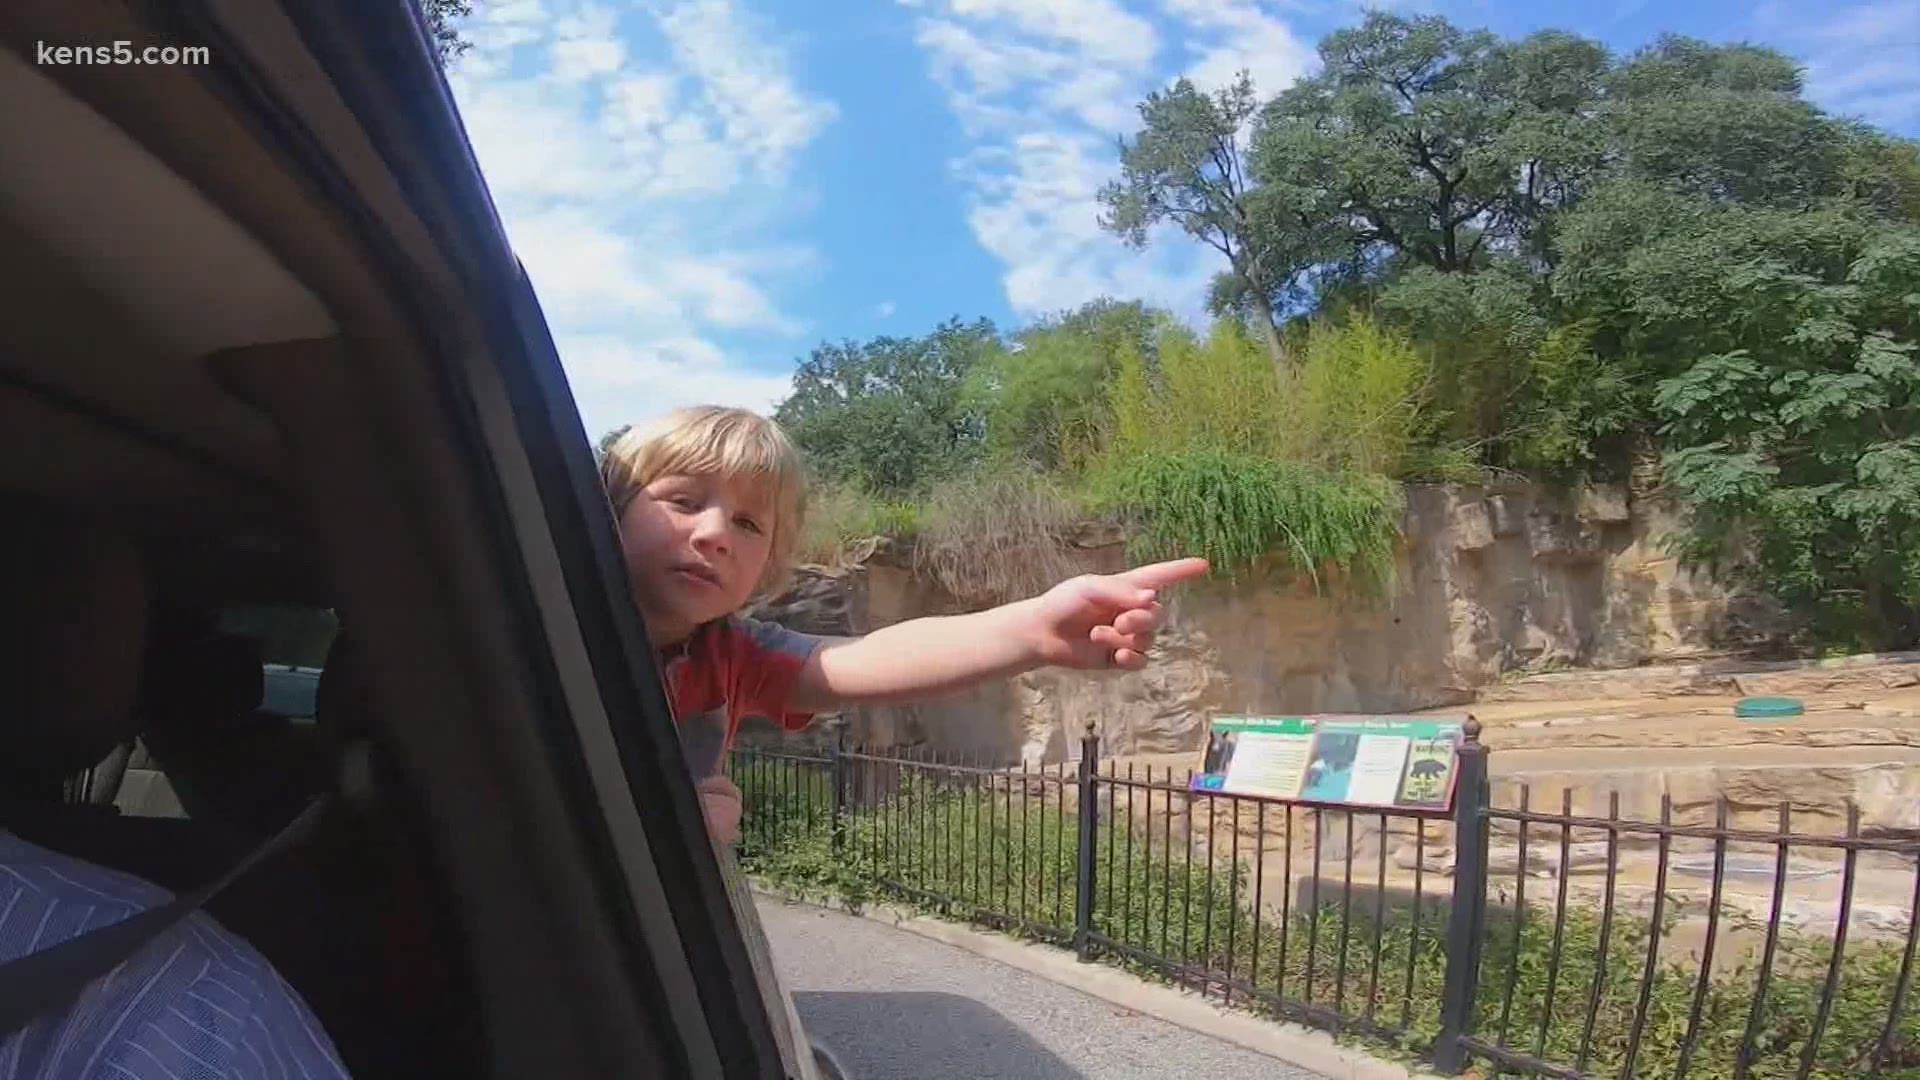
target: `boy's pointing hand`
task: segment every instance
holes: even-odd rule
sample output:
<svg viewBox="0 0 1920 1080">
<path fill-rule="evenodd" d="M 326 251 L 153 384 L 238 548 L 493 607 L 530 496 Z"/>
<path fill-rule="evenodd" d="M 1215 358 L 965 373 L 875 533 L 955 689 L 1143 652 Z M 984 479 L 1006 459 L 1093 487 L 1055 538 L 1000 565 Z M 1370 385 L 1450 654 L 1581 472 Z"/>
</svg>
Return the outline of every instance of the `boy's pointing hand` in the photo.
<svg viewBox="0 0 1920 1080">
<path fill-rule="evenodd" d="M 1206 559 L 1188 558 L 1143 566 L 1114 575 L 1084 575 L 1061 583 L 1035 599 L 1033 630 L 1036 650 L 1043 664 L 1082 669 L 1116 668 L 1135 671 L 1143 667 L 1163 616 L 1158 594 L 1166 587 L 1204 575 L 1210 567 Z"/>
</svg>

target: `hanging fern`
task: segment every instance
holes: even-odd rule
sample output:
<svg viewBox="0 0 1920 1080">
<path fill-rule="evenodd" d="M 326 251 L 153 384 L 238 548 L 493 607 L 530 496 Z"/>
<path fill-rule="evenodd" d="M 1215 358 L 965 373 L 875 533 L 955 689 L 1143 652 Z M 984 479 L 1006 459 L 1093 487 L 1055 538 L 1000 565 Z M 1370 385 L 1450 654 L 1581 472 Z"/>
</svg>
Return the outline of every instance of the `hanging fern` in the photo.
<svg viewBox="0 0 1920 1080">
<path fill-rule="evenodd" d="M 1136 526 L 1130 554 L 1142 560 L 1201 554 L 1230 576 L 1250 569 L 1271 552 L 1322 587 L 1324 570 L 1335 569 L 1363 594 L 1380 595 L 1392 588 L 1401 501 L 1398 487 L 1381 477 L 1322 473 L 1285 461 L 1207 449 L 1142 455 L 1114 464 L 1096 485 L 1103 506 L 1132 520 Z"/>
</svg>

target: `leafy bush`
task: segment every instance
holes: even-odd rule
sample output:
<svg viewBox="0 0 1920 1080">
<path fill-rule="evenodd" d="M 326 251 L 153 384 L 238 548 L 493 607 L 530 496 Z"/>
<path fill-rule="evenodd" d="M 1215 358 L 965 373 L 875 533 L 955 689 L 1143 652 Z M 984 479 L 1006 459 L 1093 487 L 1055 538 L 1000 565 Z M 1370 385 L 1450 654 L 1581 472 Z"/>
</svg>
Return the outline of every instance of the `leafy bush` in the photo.
<svg viewBox="0 0 1920 1080">
<path fill-rule="evenodd" d="M 1159 343 L 1160 384 L 1144 429 L 1151 433 L 1146 450 L 1174 451 L 1201 447 L 1238 454 L 1277 457 L 1285 447 L 1285 434 L 1281 429 L 1280 388 L 1272 361 L 1235 320 L 1219 320 L 1203 341 L 1181 327 L 1165 331 Z"/>
<path fill-rule="evenodd" d="M 1920 445 L 1920 364 L 1914 296 L 1920 295 L 1920 229 L 1872 220 L 1846 205 L 1790 210 L 1719 204 L 1625 183 L 1596 194 L 1568 224 L 1560 287 L 1636 355 L 1664 441 L 1665 478 L 1693 507 L 1694 557 L 1707 556 L 1771 592 L 1807 620 L 1816 638 L 1869 648 L 1905 647 L 1920 638 Z"/>
<path fill-rule="evenodd" d="M 1097 449 L 1106 418 L 1106 392 L 1125 354 L 1151 353 L 1156 335 L 1172 318 L 1138 302 L 1123 303 L 1101 300 L 1041 322 L 1020 333 L 1011 347 L 993 355 L 976 368 L 967 385 L 969 408 L 985 418 L 987 456 L 993 463 L 1061 472 L 1077 472 Z"/>
</svg>

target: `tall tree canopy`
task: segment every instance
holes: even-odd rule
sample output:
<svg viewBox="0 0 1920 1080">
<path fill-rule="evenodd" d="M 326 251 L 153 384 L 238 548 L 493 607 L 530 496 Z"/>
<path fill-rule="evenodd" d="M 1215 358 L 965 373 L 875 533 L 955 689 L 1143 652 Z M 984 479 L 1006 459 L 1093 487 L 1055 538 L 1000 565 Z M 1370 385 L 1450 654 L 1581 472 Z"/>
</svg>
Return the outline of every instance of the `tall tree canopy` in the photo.
<svg viewBox="0 0 1920 1080">
<path fill-rule="evenodd" d="M 1465 32 L 1436 17 L 1408 19 L 1374 13 L 1360 27 L 1337 32 L 1321 43 L 1322 72 L 1283 91 L 1262 110 L 1254 147 L 1254 173 L 1262 189 L 1275 192 L 1268 205 L 1291 211 L 1263 218 L 1262 227 L 1278 234 L 1335 228 L 1342 248 L 1334 254 L 1348 263 L 1364 264 L 1384 256 L 1455 273 L 1483 264 L 1490 250 L 1512 249 L 1545 210 L 1564 203 L 1580 175 L 1592 168 L 1594 154 L 1584 128 L 1608 59 L 1602 46 L 1552 32 L 1509 44 L 1484 31 Z"/>
<path fill-rule="evenodd" d="M 1106 431 L 1106 389 L 1128 356 L 1144 361 L 1153 356 L 1160 332 L 1172 317 L 1138 302 L 1120 302 L 1102 299 L 1039 322 L 1016 335 L 1010 348 L 995 352 L 975 368 L 968 386 L 970 409 L 984 421 L 987 453 L 995 461 L 1045 469 L 1071 468 L 1085 463 Z"/>
<path fill-rule="evenodd" d="M 1213 308 L 1249 312 L 1275 364 L 1283 362 L 1285 351 L 1276 321 L 1275 305 L 1296 276 L 1313 260 L 1310 250 L 1282 245 L 1280 235 L 1256 226 L 1260 214 L 1242 145 L 1258 103 L 1251 79 L 1243 73 L 1232 85 L 1208 95 L 1183 78 L 1167 91 L 1153 93 L 1138 107 L 1144 126 L 1133 140 L 1120 139 L 1121 177 L 1101 190 L 1102 226 L 1137 246 L 1146 246 L 1151 228 L 1167 220 L 1225 257 L 1231 270 L 1215 284 Z"/>
<path fill-rule="evenodd" d="M 793 380 L 793 393 L 778 405 L 775 415 L 822 478 L 859 485 L 876 494 L 903 496 L 916 494 L 979 459 L 984 435 L 979 417 L 968 413 L 963 388 L 974 368 L 1001 347 L 994 324 L 984 319 L 968 324 L 955 319 L 920 338 L 880 337 L 865 343 L 822 344 L 800 363 Z"/>
<path fill-rule="evenodd" d="M 443 64 L 463 55 L 472 44 L 460 35 L 456 21 L 472 14 L 471 0 L 418 0 Z"/>
<path fill-rule="evenodd" d="M 1156 221 L 1173 218 L 1226 256 L 1219 295 L 1260 295 L 1241 309 L 1264 334 L 1281 304 L 1324 317 L 1366 311 L 1408 333 L 1429 360 L 1424 400 L 1442 459 L 1545 472 L 1622 476 L 1635 455 L 1659 454 L 1668 488 L 1692 506 L 1697 555 L 1720 557 L 1814 619 L 1824 636 L 1871 644 L 1910 643 L 1920 634 L 1920 365 L 1915 324 L 1920 296 L 1920 146 L 1825 112 L 1805 99 L 1800 67 L 1774 50 L 1667 36 L 1627 56 L 1562 31 L 1509 40 L 1433 18 L 1376 13 L 1320 43 L 1321 70 L 1257 106 L 1246 78 L 1211 96 L 1184 83 L 1147 99 L 1101 220 L 1139 242 Z"/>
</svg>

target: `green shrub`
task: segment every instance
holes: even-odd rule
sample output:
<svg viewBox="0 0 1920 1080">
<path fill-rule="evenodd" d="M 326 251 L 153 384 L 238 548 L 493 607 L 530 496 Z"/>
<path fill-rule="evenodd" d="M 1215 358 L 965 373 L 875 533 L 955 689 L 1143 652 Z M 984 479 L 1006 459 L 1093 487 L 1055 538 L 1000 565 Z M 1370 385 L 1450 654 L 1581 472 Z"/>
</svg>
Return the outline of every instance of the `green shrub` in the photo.
<svg viewBox="0 0 1920 1080">
<path fill-rule="evenodd" d="M 1152 433 L 1145 448 L 1149 452 L 1209 448 L 1232 453 L 1273 457 L 1284 451 L 1285 436 L 1281 429 L 1280 386 L 1271 360 L 1236 320 L 1219 320 L 1203 342 L 1181 327 L 1162 334 L 1159 349 L 1161 381 L 1146 430 Z"/>
<path fill-rule="evenodd" d="M 1107 388 L 1123 355 L 1150 348 L 1157 329 L 1172 318 L 1138 302 L 1118 303 L 1102 300 L 1040 322 L 1020 333 L 1011 347 L 994 354 L 974 369 L 967 382 L 968 408 L 985 420 L 987 454 L 989 461 L 1056 472 L 1078 471 L 1097 448 L 1106 410 Z"/>
</svg>

